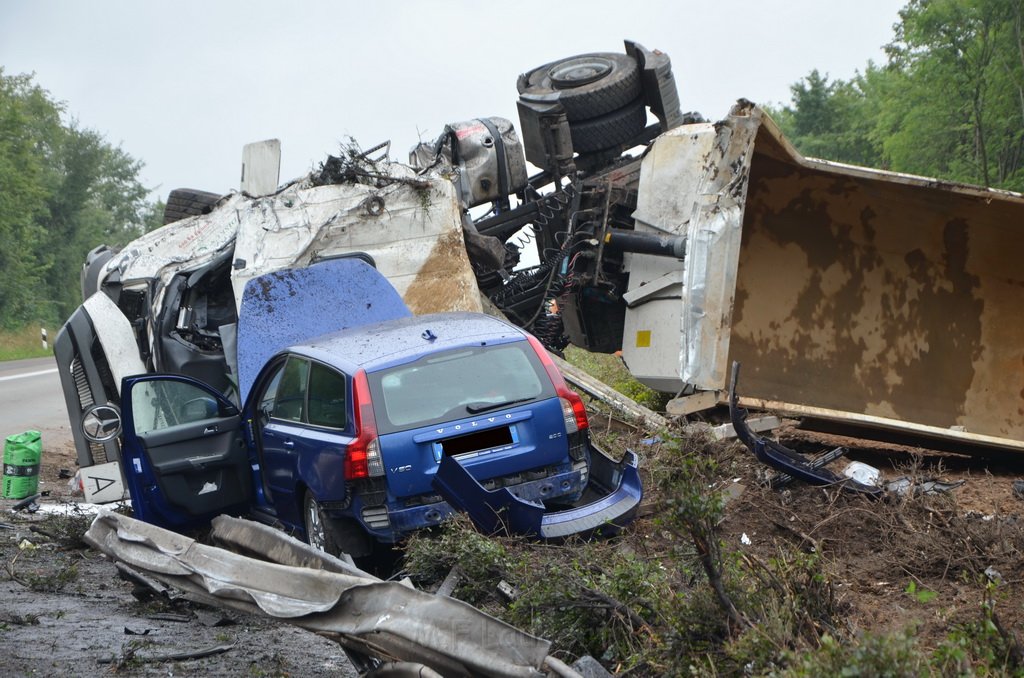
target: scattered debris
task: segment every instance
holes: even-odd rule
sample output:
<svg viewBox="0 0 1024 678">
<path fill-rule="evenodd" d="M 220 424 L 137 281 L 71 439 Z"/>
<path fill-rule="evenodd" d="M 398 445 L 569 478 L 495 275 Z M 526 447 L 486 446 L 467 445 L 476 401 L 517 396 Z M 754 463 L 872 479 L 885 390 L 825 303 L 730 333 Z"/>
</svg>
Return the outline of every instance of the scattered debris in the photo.
<svg viewBox="0 0 1024 678">
<path fill-rule="evenodd" d="M 36 493 L 19 501 L 11 507 L 12 512 L 25 511 L 29 513 L 34 513 L 38 511 L 40 507 L 38 500 L 40 498 L 40 494 Z"/>
<path fill-rule="evenodd" d="M 719 397 L 719 391 L 702 391 L 697 393 L 672 399 L 666 405 L 666 411 L 669 415 L 676 416 L 685 416 L 714 407 L 718 403 Z"/>
<path fill-rule="evenodd" d="M 121 667 L 134 663 L 150 663 L 173 662 L 202 658 L 230 651 L 235 648 L 235 643 L 217 645 L 212 647 L 199 649 L 195 651 L 148 656 L 139 654 L 133 650 L 129 650 L 123 657 L 97 660 L 102 664 L 114 664 Z"/>
<path fill-rule="evenodd" d="M 920 480 L 914 480 L 905 476 L 885 483 L 886 491 L 902 496 L 909 494 L 915 496 L 923 494 L 938 494 L 948 492 L 965 484 L 967 480 L 963 479 L 953 482 L 944 482 L 932 479 Z"/>
<path fill-rule="evenodd" d="M 617 412 L 621 413 L 635 421 L 643 422 L 650 428 L 655 430 L 668 428 L 670 424 L 666 418 L 635 401 L 559 357 L 552 354 L 552 359 L 567 382 L 588 395 L 603 402 Z"/>
<path fill-rule="evenodd" d="M 1013 495 L 1019 499 L 1024 499 L 1024 481 L 1018 480 L 1013 482 L 1012 491 L 1013 491 Z"/>
<path fill-rule="evenodd" d="M 823 466 L 815 466 L 803 455 L 776 442 L 762 437 L 755 437 L 746 424 L 746 411 L 739 407 L 737 391 L 740 366 L 739 362 L 733 362 L 730 389 L 730 413 L 733 426 L 738 437 L 755 455 L 762 462 L 797 479 L 812 485 L 827 486 L 834 486 L 876 497 L 882 496 L 882 488 L 861 483 L 854 479 L 846 478 L 834 473 Z"/>
<path fill-rule="evenodd" d="M 446 577 L 442 582 L 435 594 L 441 596 L 450 597 L 459 583 L 462 577 L 461 573 L 458 567 L 454 566 Z"/>
<path fill-rule="evenodd" d="M 155 613 L 147 616 L 147 619 L 158 621 L 166 621 L 178 623 L 190 623 L 194 620 L 192 616 L 185 614 L 164 612 L 162 613 Z"/>
<path fill-rule="evenodd" d="M 781 425 L 781 421 L 779 417 L 771 415 L 767 415 L 752 419 L 745 422 L 747 428 L 752 432 L 762 432 L 776 429 Z M 732 423 L 728 423 L 717 426 L 711 428 L 712 434 L 716 440 L 724 440 L 740 437 Z"/>
<path fill-rule="evenodd" d="M 224 549 L 195 542 L 187 537 L 105 510 L 98 515 L 86 536 L 90 544 L 116 561 L 122 561 L 166 585 L 184 590 L 189 598 L 214 606 L 273 616 L 312 631 L 334 635 L 359 669 L 395 660 L 421 664 L 443 675 L 528 676 L 542 668 L 551 643 L 524 633 L 460 601 L 418 591 L 403 583 L 380 581 L 325 553 L 319 552 L 270 527 L 224 516 L 215 520 L 211 537 L 220 544 L 222 535 L 246 553 L 259 554 L 268 560 L 258 560 Z M 224 652 L 233 646 L 222 646 L 214 650 Z M 196 653 L 176 658 L 195 658 Z M 167 656 L 146 661 L 168 660 Z"/>
<path fill-rule="evenodd" d="M 863 485 L 872 486 L 878 486 L 880 477 L 880 471 L 876 468 L 862 462 L 852 461 L 843 469 L 842 474 L 845 477 L 856 481 Z"/>
<path fill-rule="evenodd" d="M 844 447 L 837 447 L 812 459 L 807 463 L 813 468 L 819 468 L 840 458 L 848 453 L 848 449 Z M 782 488 L 793 480 L 793 476 L 785 473 L 779 473 L 769 479 L 768 483 L 771 488 L 776 489 Z"/>
</svg>

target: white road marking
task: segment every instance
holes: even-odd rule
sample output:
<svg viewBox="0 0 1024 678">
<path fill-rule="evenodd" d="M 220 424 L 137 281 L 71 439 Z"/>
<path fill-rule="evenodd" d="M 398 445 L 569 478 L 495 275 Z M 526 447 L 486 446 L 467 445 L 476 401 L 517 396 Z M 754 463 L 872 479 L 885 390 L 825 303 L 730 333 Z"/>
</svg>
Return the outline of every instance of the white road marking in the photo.
<svg viewBox="0 0 1024 678">
<path fill-rule="evenodd" d="M 4 381 L 30 377 L 54 373 L 58 371 L 57 367 L 50 369 L 10 376 L 0 377 L 0 381 Z"/>
</svg>

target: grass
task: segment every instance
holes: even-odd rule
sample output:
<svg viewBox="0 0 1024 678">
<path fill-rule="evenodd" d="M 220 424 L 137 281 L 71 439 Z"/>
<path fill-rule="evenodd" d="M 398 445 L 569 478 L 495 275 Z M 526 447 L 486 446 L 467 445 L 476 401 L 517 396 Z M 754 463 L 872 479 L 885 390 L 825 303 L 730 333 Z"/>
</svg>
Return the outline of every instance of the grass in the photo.
<svg viewBox="0 0 1024 678">
<path fill-rule="evenodd" d="M 6 361 L 51 356 L 53 343 L 56 337 L 57 327 L 47 327 L 49 348 L 43 349 L 40 336 L 40 327 L 37 323 L 15 330 L 0 330 L 0 361 Z"/>
<path fill-rule="evenodd" d="M 616 355 L 592 353 L 574 346 L 568 346 L 565 351 L 565 359 L 570 363 L 635 401 L 655 411 L 664 411 L 666 403 L 671 399 L 672 394 L 661 393 L 642 384 L 631 375 L 620 357 Z"/>
</svg>

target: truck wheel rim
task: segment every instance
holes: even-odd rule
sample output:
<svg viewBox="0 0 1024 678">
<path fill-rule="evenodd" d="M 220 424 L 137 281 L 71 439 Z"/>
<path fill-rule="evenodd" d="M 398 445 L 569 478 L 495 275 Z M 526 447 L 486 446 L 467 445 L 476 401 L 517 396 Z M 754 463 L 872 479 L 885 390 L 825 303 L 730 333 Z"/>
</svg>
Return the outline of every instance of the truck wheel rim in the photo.
<svg viewBox="0 0 1024 678">
<path fill-rule="evenodd" d="M 563 62 L 553 67 L 549 72 L 552 84 L 558 89 L 565 89 L 579 87 L 596 81 L 608 75 L 613 70 L 613 65 L 609 60 L 599 57 L 581 57 Z"/>
</svg>

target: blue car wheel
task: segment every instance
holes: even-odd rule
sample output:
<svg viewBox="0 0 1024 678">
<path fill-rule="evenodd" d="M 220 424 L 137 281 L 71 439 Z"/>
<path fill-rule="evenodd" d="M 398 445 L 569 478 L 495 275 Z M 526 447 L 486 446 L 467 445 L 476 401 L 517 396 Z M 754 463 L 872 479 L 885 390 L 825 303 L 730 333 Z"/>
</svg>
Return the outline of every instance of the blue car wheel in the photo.
<svg viewBox="0 0 1024 678">
<path fill-rule="evenodd" d="M 316 499 L 311 492 L 307 491 L 305 496 L 303 513 L 306 533 L 307 543 L 315 549 L 335 555 L 339 555 L 338 551 L 330 539 L 326 525 L 326 520 Z"/>
</svg>

